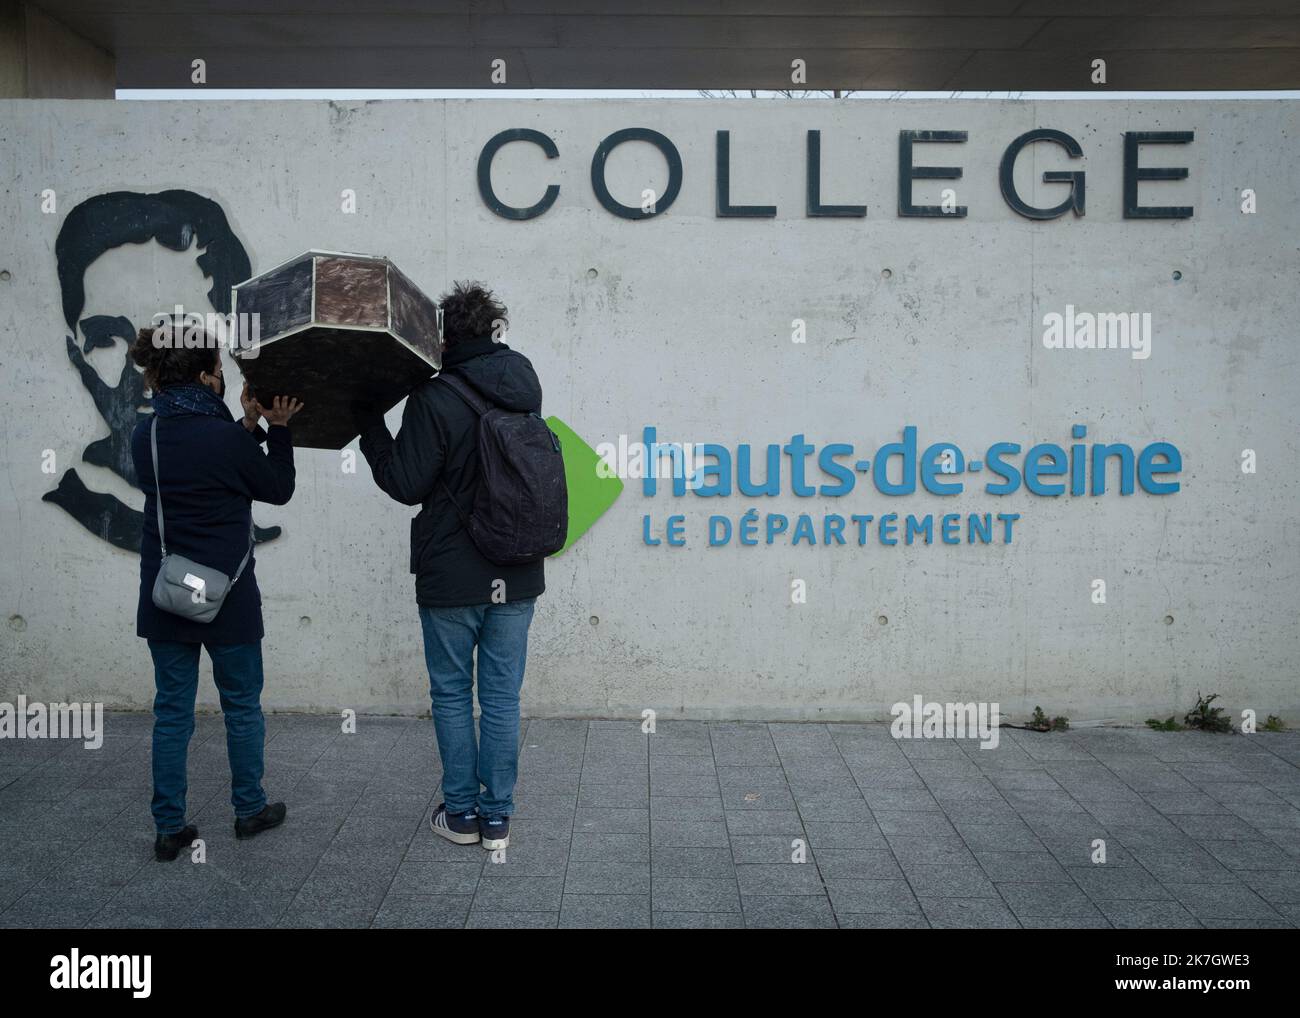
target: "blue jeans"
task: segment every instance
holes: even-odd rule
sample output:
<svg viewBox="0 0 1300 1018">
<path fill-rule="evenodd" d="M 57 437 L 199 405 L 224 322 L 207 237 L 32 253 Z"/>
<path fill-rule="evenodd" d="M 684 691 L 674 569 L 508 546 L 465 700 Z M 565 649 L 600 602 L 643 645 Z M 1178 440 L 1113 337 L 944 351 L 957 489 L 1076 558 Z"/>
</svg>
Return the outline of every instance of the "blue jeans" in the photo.
<svg viewBox="0 0 1300 1018">
<path fill-rule="evenodd" d="M 158 833 L 179 833 L 186 825 L 187 759 L 188 745 L 194 729 L 200 644 L 148 640 L 154 664 L 156 689 L 152 749 L 153 784 L 152 811 Z M 265 724 L 260 705 L 263 677 L 261 642 L 242 644 L 207 644 L 225 721 L 232 786 L 232 801 L 237 818 L 258 814 L 267 804 L 262 785 Z"/>
<path fill-rule="evenodd" d="M 517 776 L 521 689 L 525 668 L 528 631 L 535 608 L 536 597 L 498 604 L 420 609 L 433 717 L 443 769 L 443 796 L 449 812 L 462 813 L 475 809 L 483 816 L 509 816 L 514 812 L 513 791 Z M 477 645 L 478 699 L 481 713 L 477 741 L 473 714 L 474 650 Z"/>
</svg>

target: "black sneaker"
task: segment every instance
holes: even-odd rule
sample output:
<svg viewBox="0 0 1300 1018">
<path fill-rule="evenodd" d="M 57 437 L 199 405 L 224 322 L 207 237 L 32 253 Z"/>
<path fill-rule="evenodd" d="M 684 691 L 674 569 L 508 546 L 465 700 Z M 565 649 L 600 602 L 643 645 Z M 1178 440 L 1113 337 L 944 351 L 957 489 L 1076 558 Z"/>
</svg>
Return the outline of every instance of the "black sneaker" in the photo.
<svg viewBox="0 0 1300 1018">
<path fill-rule="evenodd" d="M 285 819 L 288 807 L 282 802 L 266 805 L 260 813 L 251 816 L 235 819 L 235 832 L 236 838 L 241 840 L 249 838 L 265 831 L 279 826 Z"/>
<path fill-rule="evenodd" d="M 155 842 L 155 861 L 174 861 L 183 849 L 191 845 L 198 835 L 198 829 L 192 825 L 188 825 L 179 832 L 171 834 L 158 833 Z"/>
<path fill-rule="evenodd" d="M 440 804 L 429 821 L 433 833 L 457 844 L 474 844 L 480 840 L 477 810 L 472 809 L 466 812 L 457 814 L 448 812 L 445 802 Z"/>
<path fill-rule="evenodd" d="M 509 817 L 504 815 L 481 818 L 479 822 L 480 839 L 483 848 L 488 850 L 505 849 L 509 843 Z"/>
</svg>

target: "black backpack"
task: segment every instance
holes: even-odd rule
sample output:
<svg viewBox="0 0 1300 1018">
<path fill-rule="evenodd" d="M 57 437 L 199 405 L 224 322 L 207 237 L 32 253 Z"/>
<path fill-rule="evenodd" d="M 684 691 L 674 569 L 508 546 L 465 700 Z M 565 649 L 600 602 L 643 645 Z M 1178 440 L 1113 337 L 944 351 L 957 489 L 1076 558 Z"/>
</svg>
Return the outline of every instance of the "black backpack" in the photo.
<svg viewBox="0 0 1300 1018">
<path fill-rule="evenodd" d="M 481 477 L 471 513 L 466 516 L 444 481 L 439 481 L 480 553 L 494 564 L 506 566 L 535 562 L 561 549 L 566 542 L 568 523 L 567 485 L 559 440 L 538 413 L 510 411 L 488 403 L 464 380 L 444 372 L 437 376 L 479 415 L 478 446 Z"/>
</svg>

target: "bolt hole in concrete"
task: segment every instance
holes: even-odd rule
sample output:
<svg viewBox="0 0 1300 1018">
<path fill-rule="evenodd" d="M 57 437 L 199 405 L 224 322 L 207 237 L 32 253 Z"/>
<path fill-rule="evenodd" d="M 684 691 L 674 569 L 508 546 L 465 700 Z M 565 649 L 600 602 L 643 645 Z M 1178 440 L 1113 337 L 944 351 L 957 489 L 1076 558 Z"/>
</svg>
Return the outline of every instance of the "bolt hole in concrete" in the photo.
<svg viewBox="0 0 1300 1018">
<path fill-rule="evenodd" d="M 0 270 L 0 281 L 9 281 L 11 278 L 11 273 L 7 270 Z"/>
<path fill-rule="evenodd" d="M 887 616 L 883 615 L 879 615 L 877 619 L 878 623 L 883 626 L 888 624 L 888 620 Z"/>
<path fill-rule="evenodd" d="M 589 621 L 592 626 L 595 626 L 599 624 L 599 618 L 594 615 L 590 617 Z"/>
<path fill-rule="evenodd" d="M 300 627 L 304 628 L 310 626 L 312 620 L 311 620 L 310 616 L 305 615 L 300 617 L 299 621 Z"/>
<path fill-rule="evenodd" d="M 589 268 L 586 274 L 588 279 L 593 279 L 597 278 L 598 274 L 598 270 L 595 268 Z"/>
<path fill-rule="evenodd" d="M 1174 621 L 1173 615 L 1166 615 L 1163 620 L 1165 625 L 1172 625 Z"/>
<path fill-rule="evenodd" d="M 892 277 L 892 270 L 889 268 L 884 268 L 881 273 L 882 278 L 888 279 Z"/>
<path fill-rule="evenodd" d="M 1173 281 L 1179 281 L 1182 277 L 1182 273 L 1178 270 L 1174 270 L 1172 274 Z"/>
<path fill-rule="evenodd" d="M 25 618 L 16 614 L 9 617 L 9 625 L 12 630 L 22 632 L 26 627 L 26 622 Z"/>
</svg>

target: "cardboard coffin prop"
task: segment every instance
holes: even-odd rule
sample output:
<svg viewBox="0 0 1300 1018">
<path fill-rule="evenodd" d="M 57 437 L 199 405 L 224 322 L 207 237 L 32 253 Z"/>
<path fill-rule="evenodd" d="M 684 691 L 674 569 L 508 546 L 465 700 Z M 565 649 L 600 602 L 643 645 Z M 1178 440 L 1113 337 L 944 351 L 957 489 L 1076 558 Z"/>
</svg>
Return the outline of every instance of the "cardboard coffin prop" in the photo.
<svg viewBox="0 0 1300 1018">
<path fill-rule="evenodd" d="M 311 251 L 233 287 L 232 302 L 236 332 L 231 350 L 256 397 L 268 408 L 276 395 L 300 398 L 305 406 L 291 421 L 294 446 L 340 450 L 358 434 L 352 407 L 355 402 L 371 403 L 386 411 L 441 367 L 441 316 L 438 307 L 385 257 Z"/>
</svg>

